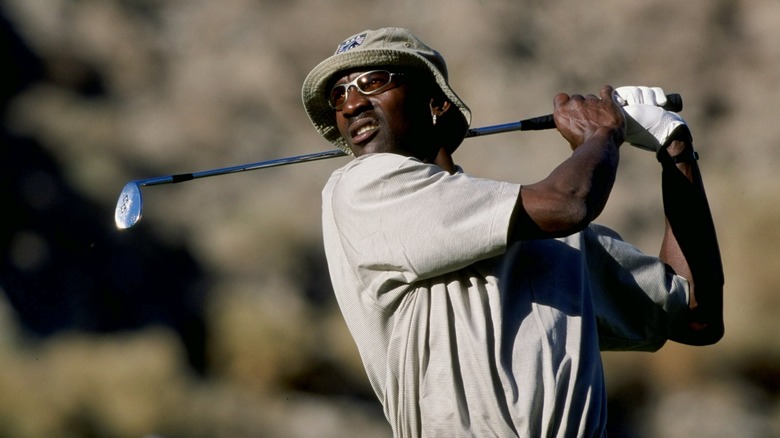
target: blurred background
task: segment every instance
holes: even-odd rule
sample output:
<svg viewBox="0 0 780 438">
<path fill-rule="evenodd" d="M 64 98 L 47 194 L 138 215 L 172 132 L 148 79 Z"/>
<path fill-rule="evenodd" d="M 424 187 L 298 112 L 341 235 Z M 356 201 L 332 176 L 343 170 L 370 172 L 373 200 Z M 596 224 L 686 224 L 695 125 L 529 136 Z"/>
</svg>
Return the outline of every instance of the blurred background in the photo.
<svg viewBox="0 0 780 438">
<path fill-rule="evenodd" d="M 0 437 L 390 437 L 390 432 L 332 296 L 320 239 L 320 190 L 330 173 L 348 161 L 342 158 L 144 189 L 144 219 L 122 233 L 114 229 L 113 214 L 119 192 L 128 180 L 209 169 L 332 149 L 313 129 L 302 108 L 299 89 L 308 71 L 332 53 L 340 41 L 367 28 L 407 26 L 447 58 L 453 87 L 472 109 L 476 127 L 550 113 L 555 92 L 596 93 L 603 84 L 660 86 L 685 97 L 683 114 L 693 131 L 720 240 L 726 272 L 726 337 L 716 346 L 693 348 L 670 343 L 657 353 L 605 353 L 611 437 L 780 437 L 780 338 L 776 326 L 780 312 L 780 175 L 775 170 L 780 162 L 780 5 L 776 0 L 520 1 L 346 1 L 2 0 L 0 10 L 3 65 L 0 168 Z M 649 253 L 658 252 L 662 226 L 659 166 L 651 154 L 625 146 L 614 195 L 600 220 Z M 556 131 L 504 134 L 465 141 L 455 158 L 470 173 L 528 184 L 542 178 L 569 153 Z"/>
</svg>

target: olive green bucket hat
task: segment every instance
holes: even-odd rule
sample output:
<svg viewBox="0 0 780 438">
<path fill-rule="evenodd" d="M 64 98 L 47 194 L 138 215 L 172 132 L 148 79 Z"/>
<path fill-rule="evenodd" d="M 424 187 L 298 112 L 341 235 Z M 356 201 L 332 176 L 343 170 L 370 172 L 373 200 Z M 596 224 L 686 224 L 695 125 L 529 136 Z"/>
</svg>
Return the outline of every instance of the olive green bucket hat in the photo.
<svg viewBox="0 0 780 438">
<path fill-rule="evenodd" d="M 317 65 L 307 76 L 302 86 L 302 97 L 305 109 L 316 130 L 326 139 L 348 154 L 353 154 L 340 134 L 336 125 L 335 112 L 327 102 L 328 88 L 337 73 L 356 68 L 369 67 L 397 67 L 413 69 L 430 75 L 444 94 L 457 108 L 464 121 L 461 125 L 464 136 L 471 122 L 471 111 L 449 86 L 446 63 L 440 53 L 429 47 L 407 29 L 390 27 L 374 30 L 368 30 L 352 36 L 341 43 L 334 54 Z"/>
</svg>

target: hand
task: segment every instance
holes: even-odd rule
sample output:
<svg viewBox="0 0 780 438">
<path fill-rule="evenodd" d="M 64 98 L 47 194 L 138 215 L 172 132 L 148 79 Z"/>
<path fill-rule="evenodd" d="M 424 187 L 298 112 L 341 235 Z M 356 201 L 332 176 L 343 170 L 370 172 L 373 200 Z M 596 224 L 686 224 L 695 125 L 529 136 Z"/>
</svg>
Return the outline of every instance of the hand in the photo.
<svg viewBox="0 0 780 438">
<path fill-rule="evenodd" d="M 621 108 L 614 99 L 615 93 L 613 88 L 608 85 L 599 90 L 599 97 L 592 94 L 586 95 L 570 95 L 563 93 L 557 94 L 554 99 L 554 116 L 556 127 L 561 135 L 567 140 L 574 150 L 598 132 L 604 132 L 609 131 L 611 136 L 620 136 L 614 139 L 618 146 L 623 140 L 625 125 L 625 116 Z"/>
<path fill-rule="evenodd" d="M 656 153 L 668 140 L 671 133 L 678 127 L 686 124 L 682 117 L 673 112 L 667 111 L 659 106 L 667 103 L 664 91 L 658 87 L 620 87 L 615 90 L 615 101 L 626 106 L 622 107 L 626 116 L 626 136 L 625 141 L 636 147 Z"/>
</svg>

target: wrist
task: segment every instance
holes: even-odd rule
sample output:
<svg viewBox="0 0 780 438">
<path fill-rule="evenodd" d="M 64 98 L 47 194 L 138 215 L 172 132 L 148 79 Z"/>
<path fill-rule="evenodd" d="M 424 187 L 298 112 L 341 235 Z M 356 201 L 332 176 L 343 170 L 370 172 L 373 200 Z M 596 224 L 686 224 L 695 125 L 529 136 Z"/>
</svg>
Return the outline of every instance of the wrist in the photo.
<svg viewBox="0 0 780 438">
<path fill-rule="evenodd" d="M 692 143 L 692 137 L 690 131 L 686 125 L 680 125 L 669 135 L 664 143 L 657 153 L 657 159 L 661 162 L 668 160 L 674 163 L 690 163 L 698 160 L 698 153 L 694 151 Z"/>
<path fill-rule="evenodd" d="M 597 131 L 597 135 L 601 135 L 616 146 L 622 145 L 625 140 L 625 130 L 621 127 L 602 127 Z"/>
<path fill-rule="evenodd" d="M 679 147 L 679 143 L 683 143 L 681 144 L 692 147 L 692 136 L 689 129 L 687 125 L 681 124 L 675 128 L 667 137 L 665 141 L 662 145 L 663 148 L 670 148 L 673 146 Z M 668 152 L 672 155 L 675 155 L 675 151 L 671 148 Z M 678 153 L 682 151 L 680 150 Z"/>
<path fill-rule="evenodd" d="M 699 157 L 698 153 L 693 149 L 692 145 L 686 143 L 678 142 L 683 146 L 672 149 L 671 147 L 667 148 L 667 152 L 672 160 L 675 164 L 684 163 L 690 163 L 698 161 Z"/>
<path fill-rule="evenodd" d="M 676 163 L 694 161 L 698 160 L 698 153 L 694 151 L 692 143 L 681 140 L 670 140 L 666 146 L 666 151 L 671 158 Z"/>
</svg>

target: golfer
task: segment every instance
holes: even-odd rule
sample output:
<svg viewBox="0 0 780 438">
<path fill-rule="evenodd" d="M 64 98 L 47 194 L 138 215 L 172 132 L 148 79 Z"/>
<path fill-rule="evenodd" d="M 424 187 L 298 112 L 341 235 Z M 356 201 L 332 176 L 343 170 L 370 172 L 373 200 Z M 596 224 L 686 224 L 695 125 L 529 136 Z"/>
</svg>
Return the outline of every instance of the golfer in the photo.
<svg viewBox="0 0 780 438">
<path fill-rule="evenodd" d="M 396 437 L 489 437 L 604 436 L 607 400 L 600 350 L 657 350 L 668 340 L 695 345 L 716 343 L 722 336 L 722 270 L 717 241 L 687 125 L 679 115 L 663 110 L 664 90 L 648 87 L 603 87 L 597 96 L 557 94 L 553 99 L 555 124 L 573 153 L 541 181 L 525 185 L 473 176 L 454 164 L 453 155 L 470 125 L 471 111 L 449 86 L 444 58 L 405 29 L 389 28 L 360 32 L 341 43 L 334 54 L 315 67 L 303 83 L 303 104 L 314 126 L 322 136 L 355 158 L 333 173 L 323 190 L 323 234 L 330 275 L 339 306 L 359 351 L 372 386 Z M 660 163 L 667 225 L 659 257 L 643 254 L 607 228 L 593 224 L 607 202 L 616 177 L 620 147 L 625 142 L 653 152 Z"/>
</svg>

